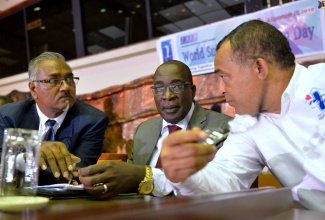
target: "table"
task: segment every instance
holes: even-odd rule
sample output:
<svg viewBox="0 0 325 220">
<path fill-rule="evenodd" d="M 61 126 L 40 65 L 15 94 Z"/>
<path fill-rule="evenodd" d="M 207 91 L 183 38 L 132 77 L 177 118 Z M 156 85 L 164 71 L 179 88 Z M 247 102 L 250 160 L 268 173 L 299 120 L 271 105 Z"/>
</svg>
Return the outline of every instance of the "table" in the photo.
<svg viewBox="0 0 325 220">
<path fill-rule="evenodd" d="M 160 220 L 165 219 L 171 220 L 176 219 L 184 219 L 188 220 L 195 219 L 274 219 L 278 220 L 285 219 L 292 219 L 296 220 L 305 219 L 310 219 L 311 216 L 316 217 L 312 219 L 325 219 L 325 213 L 299 210 L 293 209 L 293 203 L 291 191 L 285 188 L 279 189 L 269 188 L 263 189 L 254 189 L 233 193 L 228 193 L 204 195 L 189 197 L 176 197 L 172 196 L 160 198 L 150 196 L 128 195 L 120 196 L 103 201 L 96 200 L 90 197 L 84 198 L 51 200 L 46 208 L 35 211 L 30 211 L 26 210 L 20 213 L 8 213 L 0 212 L 0 219 L 8 219 L 13 220 L 17 219 L 40 220 L 44 219 L 49 220 L 53 219 L 58 220 L 69 220 L 76 219 L 80 220 L 89 219 L 93 220 L 110 219 L 139 219 L 143 220 L 148 219 Z M 300 216 L 307 218 L 298 218 Z"/>
</svg>

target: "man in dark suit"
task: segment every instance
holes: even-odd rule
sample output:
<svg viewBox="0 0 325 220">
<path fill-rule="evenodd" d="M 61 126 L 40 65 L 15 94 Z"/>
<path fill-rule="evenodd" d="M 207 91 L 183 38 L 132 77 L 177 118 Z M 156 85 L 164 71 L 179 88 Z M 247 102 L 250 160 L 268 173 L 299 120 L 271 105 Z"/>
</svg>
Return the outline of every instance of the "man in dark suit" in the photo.
<svg viewBox="0 0 325 220">
<path fill-rule="evenodd" d="M 80 180 L 86 189 L 96 197 L 103 199 L 111 197 L 120 193 L 131 192 L 138 192 L 141 194 L 151 194 L 157 196 L 164 196 L 170 194 L 172 190 L 168 183 L 163 171 L 159 166 L 159 157 L 162 140 L 171 132 L 168 127 L 177 125 L 178 129 L 185 130 L 193 127 L 216 129 L 226 129 L 231 118 L 232 117 L 202 108 L 194 99 L 196 91 L 196 87 L 193 83 L 191 71 L 185 64 L 179 61 L 172 60 L 166 62 L 158 67 L 154 75 L 154 86 L 151 87 L 154 95 L 154 100 L 160 116 L 148 120 L 140 124 L 136 130 L 134 136 L 132 156 L 127 163 L 111 161 L 87 167 L 79 170 Z M 219 148 L 223 143 L 218 143 Z"/>
<path fill-rule="evenodd" d="M 51 184 L 61 182 L 66 182 L 69 178 L 69 174 L 73 169 L 73 163 L 77 163 L 77 167 L 84 167 L 96 163 L 97 160 L 101 153 L 105 130 L 108 124 L 108 118 L 105 113 L 77 99 L 76 98 L 76 85 L 79 78 L 74 76 L 70 67 L 66 62 L 64 57 L 60 54 L 52 52 L 45 52 L 30 61 L 28 70 L 29 74 L 29 87 L 32 97 L 23 101 L 11 103 L 0 107 L 0 142 L 2 147 L 4 129 L 9 128 L 22 128 L 39 130 L 42 139 L 40 155 L 40 164 L 39 185 Z M 46 135 L 51 129 L 47 121 L 50 119 L 54 124 L 52 137 L 45 141 Z"/>
</svg>

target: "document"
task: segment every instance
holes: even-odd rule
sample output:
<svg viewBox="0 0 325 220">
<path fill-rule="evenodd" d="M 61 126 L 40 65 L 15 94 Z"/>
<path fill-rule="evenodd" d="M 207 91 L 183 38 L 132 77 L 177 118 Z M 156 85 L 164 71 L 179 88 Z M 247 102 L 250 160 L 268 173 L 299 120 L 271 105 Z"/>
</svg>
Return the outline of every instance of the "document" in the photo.
<svg viewBox="0 0 325 220">
<path fill-rule="evenodd" d="M 66 184 L 53 184 L 49 185 L 37 186 L 37 188 L 41 189 L 58 188 L 62 190 L 84 190 L 83 185 L 83 184 L 78 185 Z"/>
<path fill-rule="evenodd" d="M 71 198 L 90 197 L 91 195 L 85 191 L 82 184 L 78 185 L 64 184 L 51 184 L 53 185 L 49 185 L 37 186 L 37 195 L 40 196 L 44 196 L 49 197 L 52 199 L 59 198 L 57 199 L 67 198 Z"/>
</svg>

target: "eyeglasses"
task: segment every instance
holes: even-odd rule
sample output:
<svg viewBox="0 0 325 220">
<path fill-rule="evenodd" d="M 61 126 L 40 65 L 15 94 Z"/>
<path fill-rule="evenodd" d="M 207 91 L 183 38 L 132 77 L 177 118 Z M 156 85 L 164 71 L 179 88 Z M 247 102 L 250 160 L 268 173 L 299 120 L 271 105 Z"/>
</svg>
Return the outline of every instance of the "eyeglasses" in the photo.
<svg viewBox="0 0 325 220">
<path fill-rule="evenodd" d="M 187 85 L 192 85 L 192 83 L 188 82 L 176 82 L 178 83 L 167 84 L 159 85 L 155 85 L 150 87 L 155 95 L 161 95 L 165 93 L 167 86 L 169 89 L 169 90 L 175 94 L 180 93 L 184 91 L 184 86 Z"/>
<path fill-rule="evenodd" d="M 52 87 L 56 87 L 62 84 L 63 80 L 64 81 L 69 85 L 77 85 L 79 80 L 79 77 L 69 77 L 65 78 L 58 78 L 43 80 L 32 80 L 32 82 L 37 82 L 49 84 Z"/>
</svg>

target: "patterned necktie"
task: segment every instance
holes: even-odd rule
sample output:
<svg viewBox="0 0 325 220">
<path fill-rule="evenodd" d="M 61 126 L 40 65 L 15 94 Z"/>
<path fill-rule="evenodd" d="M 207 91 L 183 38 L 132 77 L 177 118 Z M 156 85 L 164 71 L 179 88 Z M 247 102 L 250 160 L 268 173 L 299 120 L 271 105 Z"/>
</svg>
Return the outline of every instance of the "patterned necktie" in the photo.
<svg viewBox="0 0 325 220">
<path fill-rule="evenodd" d="M 181 129 L 179 126 L 175 125 L 168 125 L 169 134 L 170 134 L 178 130 L 182 130 Z M 159 156 L 155 167 L 158 168 L 162 168 L 160 156 Z"/>
<path fill-rule="evenodd" d="M 53 127 L 56 123 L 56 121 L 54 120 L 50 120 L 50 119 L 45 122 L 47 123 L 45 123 L 48 128 L 48 130 L 46 134 L 45 135 L 43 140 L 46 141 L 54 141 L 55 139 L 55 132 L 53 128 Z"/>
</svg>

